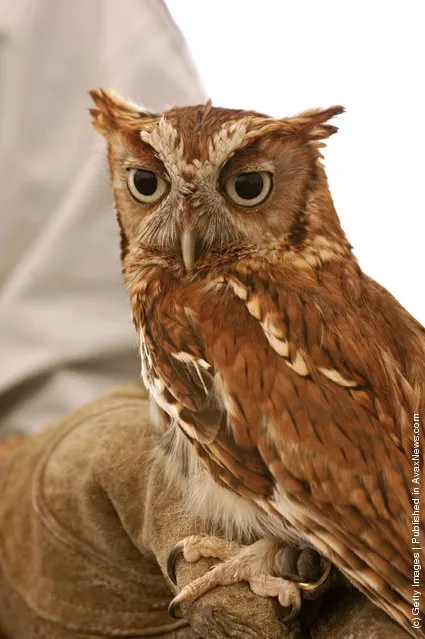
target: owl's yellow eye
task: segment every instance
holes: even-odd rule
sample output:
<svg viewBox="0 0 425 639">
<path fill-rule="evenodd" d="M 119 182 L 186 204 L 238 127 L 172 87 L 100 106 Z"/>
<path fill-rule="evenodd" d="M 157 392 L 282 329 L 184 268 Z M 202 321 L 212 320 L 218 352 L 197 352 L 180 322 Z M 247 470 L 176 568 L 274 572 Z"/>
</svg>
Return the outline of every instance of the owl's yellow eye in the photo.
<svg viewBox="0 0 425 639">
<path fill-rule="evenodd" d="M 140 202 L 149 204 L 157 202 L 165 193 L 167 186 L 164 180 L 156 174 L 154 172 L 142 169 L 130 169 L 127 182 L 130 193 Z"/>
<path fill-rule="evenodd" d="M 272 188 L 272 178 L 270 173 L 263 171 L 259 172 L 250 172 L 238 174 L 231 177 L 227 180 L 224 186 L 225 192 L 231 201 L 239 206 L 248 207 L 254 207 L 264 202 L 270 193 Z"/>
</svg>

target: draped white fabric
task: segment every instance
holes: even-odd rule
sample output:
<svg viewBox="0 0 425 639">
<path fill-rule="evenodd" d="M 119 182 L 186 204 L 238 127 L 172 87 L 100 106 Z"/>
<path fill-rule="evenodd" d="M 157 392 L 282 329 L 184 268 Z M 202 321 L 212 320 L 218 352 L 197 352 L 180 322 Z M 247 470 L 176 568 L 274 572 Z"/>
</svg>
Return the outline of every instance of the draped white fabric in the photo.
<svg viewBox="0 0 425 639">
<path fill-rule="evenodd" d="M 99 87 L 113 87 L 119 92 L 156 110 L 172 104 L 198 103 L 206 99 L 182 37 L 161 0 L 54 0 L 0 0 L 0 433 L 13 428 L 32 432 L 115 384 L 139 378 L 137 338 L 129 317 L 129 310 L 119 265 L 119 236 L 112 205 L 103 141 L 92 129 L 88 112 L 91 102 L 86 91 Z"/>
</svg>

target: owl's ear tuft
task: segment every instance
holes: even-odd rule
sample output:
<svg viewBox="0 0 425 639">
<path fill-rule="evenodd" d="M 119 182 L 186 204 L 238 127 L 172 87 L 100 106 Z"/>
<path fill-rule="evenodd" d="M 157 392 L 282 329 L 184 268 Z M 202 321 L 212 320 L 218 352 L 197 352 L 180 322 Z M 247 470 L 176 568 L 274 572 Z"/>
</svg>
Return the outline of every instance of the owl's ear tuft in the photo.
<svg viewBox="0 0 425 639">
<path fill-rule="evenodd" d="M 130 101 L 126 101 L 113 90 L 109 90 L 97 89 L 99 90 L 88 91 L 96 106 L 97 107 L 89 110 L 92 117 L 92 122 L 96 131 L 105 136 L 107 136 L 115 130 L 122 128 L 124 126 L 133 126 L 139 124 L 141 119 L 146 118 L 159 117 L 141 105 L 138 105 Z"/>
<path fill-rule="evenodd" d="M 291 118 L 285 119 L 281 121 L 287 129 L 288 134 L 299 135 L 311 140 L 320 140 L 325 139 L 337 132 L 339 128 L 334 125 L 328 124 L 329 120 L 345 111 L 344 107 L 340 106 L 332 106 L 325 110 L 317 109 L 311 109 L 301 113 Z"/>
</svg>

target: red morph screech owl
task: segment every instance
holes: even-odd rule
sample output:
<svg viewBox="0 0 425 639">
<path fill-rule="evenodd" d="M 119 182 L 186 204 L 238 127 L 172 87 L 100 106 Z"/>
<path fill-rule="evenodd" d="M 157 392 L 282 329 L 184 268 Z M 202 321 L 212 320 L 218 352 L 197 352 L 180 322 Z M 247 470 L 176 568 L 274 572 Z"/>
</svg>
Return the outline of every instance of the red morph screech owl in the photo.
<svg viewBox="0 0 425 639">
<path fill-rule="evenodd" d="M 170 481 L 178 482 L 183 473 L 190 478 L 186 506 L 212 527 L 222 531 L 221 537 L 191 536 L 179 543 L 172 556 L 181 551 L 188 562 L 205 555 L 222 560 L 213 570 L 181 591 L 172 604 L 195 599 L 216 585 L 246 580 L 256 594 L 278 597 L 281 604 L 298 612 L 304 585 L 283 577 L 279 571 L 286 542 L 319 551 L 325 571 L 330 560 L 344 576 L 415 637 L 425 637 L 424 628 L 412 629 L 413 560 L 411 520 L 415 512 L 412 456 L 418 445 L 414 438 L 413 415 L 425 416 L 425 330 L 385 289 L 363 273 L 343 232 L 330 195 L 321 154 L 322 141 L 338 130 L 327 121 L 342 112 L 342 107 L 308 111 L 291 118 L 276 119 L 250 111 L 215 108 L 210 103 L 154 113 L 118 97 L 113 91 L 91 91 L 96 107 L 91 110 L 96 130 L 106 137 L 116 211 L 121 231 L 122 264 L 140 344 L 143 379 L 152 396 L 154 421 L 164 432 L 160 454 L 166 456 Z M 242 539 L 256 540 L 250 546 L 237 543 Z M 422 513 L 420 531 L 425 543 Z M 422 420 L 419 434 L 425 438 Z"/>
</svg>

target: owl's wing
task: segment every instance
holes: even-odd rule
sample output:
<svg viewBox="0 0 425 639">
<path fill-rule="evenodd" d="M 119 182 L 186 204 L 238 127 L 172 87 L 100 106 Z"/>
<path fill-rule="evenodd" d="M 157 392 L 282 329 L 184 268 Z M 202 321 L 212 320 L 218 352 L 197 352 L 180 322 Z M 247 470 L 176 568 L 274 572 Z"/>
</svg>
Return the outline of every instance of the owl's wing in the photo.
<svg viewBox="0 0 425 639">
<path fill-rule="evenodd" d="M 403 334 L 410 329 L 394 311 L 394 302 L 388 293 L 379 300 L 381 318 L 356 289 L 356 278 L 346 284 L 349 296 L 341 296 L 341 288 L 333 276 L 324 272 L 320 282 L 297 277 L 273 280 L 268 272 L 250 271 L 241 264 L 223 278 L 249 312 L 254 324 L 234 320 L 220 336 L 203 322 L 202 339 L 210 343 L 209 356 L 222 380 L 230 428 L 235 440 L 255 439 L 257 451 L 273 477 L 274 489 L 267 501 L 288 520 L 300 534 L 331 559 L 358 587 L 411 632 L 413 559 L 412 528 L 415 518 L 412 497 L 416 484 L 412 483 L 413 419 L 424 407 L 423 331 L 418 332 L 416 359 L 420 371 L 408 371 Z M 393 321 L 393 327 L 385 328 L 387 310 Z M 259 381 L 252 378 L 254 370 L 261 376 Z"/>
<path fill-rule="evenodd" d="M 219 334 L 221 330 L 214 320 L 217 310 L 209 306 L 197 285 L 182 285 L 169 274 L 149 269 L 149 306 L 140 306 L 140 312 L 134 319 L 142 337 L 141 349 L 142 369 L 145 383 L 159 404 L 175 421 L 192 443 L 217 482 L 249 498 L 271 495 L 272 485 L 271 474 L 256 448 L 256 441 L 244 425 L 243 437 L 250 439 L 241 443 L 228 426 L 228 414 L 221 388 L 217 387 L 217 372 L 207 353 L 206 345 L 202 340 L 199 324 L 200 314 L 208 318 L 207 324 L 212 321 Z M 234 309 L 235 300 L 229 298 L 227 304 Z M 226 300 L 222 311 L 226 314 Z M 215 302 L 223 301 L 221 295 Z M 222 343 L 226 351 L 226 339 Z"/>
<path fill-rule="evenodd" d="M 407 423 L 417 409 L 415 390 L 403 376 L 397 361 L 397 342 L 391 344 L 368 315 L 367 307 L 359 314 L 325 282 L 309 284 L 272 281 L 269 274 L 249 272 L 241 267 L 226 273 L 221 290 L 202 291 L 196 284 L 171 291 L 159 301 L 146 322 L 153 368 L 184 414 L 183 425 L 213 476 L 220 482 L 280 513 L 301 535 L 332 560 L 355 585 L 403 625 L 410 630 L 412 570 L 412 470 L 407 453 L 410 444 Z M 217 421 L 211 420 L 207 437 L 201 413 L 203 406 L 215 406 Z M 210 382 L 193 386 L 202 360 Z"/>
</svg>

